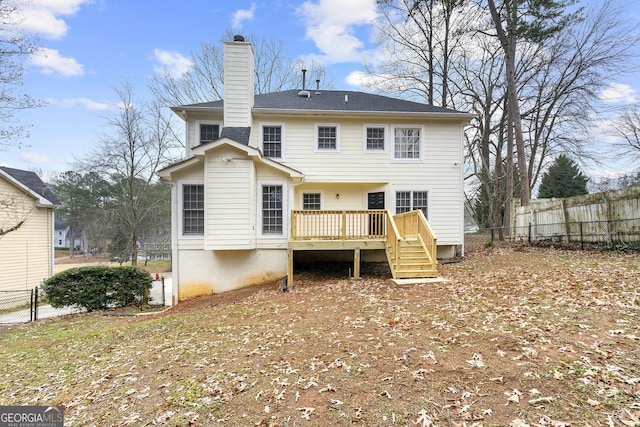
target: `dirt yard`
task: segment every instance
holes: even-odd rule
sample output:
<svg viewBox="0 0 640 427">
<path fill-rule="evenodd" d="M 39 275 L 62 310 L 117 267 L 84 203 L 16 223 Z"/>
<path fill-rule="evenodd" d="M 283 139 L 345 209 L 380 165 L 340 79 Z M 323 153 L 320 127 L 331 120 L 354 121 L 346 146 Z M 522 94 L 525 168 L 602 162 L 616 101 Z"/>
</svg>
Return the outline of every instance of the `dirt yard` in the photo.
<svg viewBox="0 0 640 427">
<path fill-rule="evenodd" d="M 640 255 L 498 245 L 485 249 L 482 240 L 468 244 L 466 261 L 440 267 L 445 283 L 396 287 L 384 266 L 365 265 L 362 280 L 349 280 L 336 265 L 298 270 L 293 291 L 281 293 L 277 283 L 191 300 L 158 315 L 139 317 L 112 317 L 96 313 L 0 329 L 0 363 L 5 367 L 0 375 L 0 405 L 65 405 L 65 426 L 187 426 L 349 426 L 640 426 Z"/>
</svg>

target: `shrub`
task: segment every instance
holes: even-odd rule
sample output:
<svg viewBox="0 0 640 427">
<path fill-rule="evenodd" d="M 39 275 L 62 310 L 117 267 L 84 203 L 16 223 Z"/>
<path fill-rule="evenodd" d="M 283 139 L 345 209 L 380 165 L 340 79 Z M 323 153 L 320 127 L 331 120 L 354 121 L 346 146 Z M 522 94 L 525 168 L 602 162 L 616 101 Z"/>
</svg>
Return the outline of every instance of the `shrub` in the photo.
<svg viewBox="0 0 640 427">
<path fill-rule="evenodd" d="M 89 266 L 66 270 L 51 277 L 44 282 L 44 290 L 52 307 L 74 306 L 83 308 L 90 312 L 94 310 L 102 310 L 114 307 L 121 307 L 133 304 L 142 304 L 151 286 L 152 279 L 147 272 L 135 267 L 117 267 Z"/>
</svg>

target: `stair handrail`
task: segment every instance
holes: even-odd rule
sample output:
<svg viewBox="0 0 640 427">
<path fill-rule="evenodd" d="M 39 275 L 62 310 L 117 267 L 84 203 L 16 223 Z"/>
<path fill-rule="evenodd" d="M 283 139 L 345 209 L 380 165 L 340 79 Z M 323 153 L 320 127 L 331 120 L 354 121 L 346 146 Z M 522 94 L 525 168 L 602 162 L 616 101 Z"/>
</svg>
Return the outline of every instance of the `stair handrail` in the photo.
<svg viewBox="0 0 640 427">
<path fill-rule="evenodd" d="M 416 210 L 412 212 L 416 212 L 418 217 L 417 226 L 418 227 L 417 234 L 422 237 L 427 250 L 431 258 L 432 267 L 435 269 L 437 266 L 437 238 L 435 234 L 429 224 L 422 210 Z"/>
<path fill-rule="evenodd" d="M 393 260 L 393 265 L 397 266 L 399 261 L 401 248 L 400 242 L 401 240 L 401 235 L 398 229 L 393 216 L 389 210 L 387 210 L 386 219 L 387 217 L 387 237 L 390 247 L 391 253 L 393 253 L 395 260 Z M 394 276 L 395 278 L 395 272 L 392 272 Z"/>
</svg>

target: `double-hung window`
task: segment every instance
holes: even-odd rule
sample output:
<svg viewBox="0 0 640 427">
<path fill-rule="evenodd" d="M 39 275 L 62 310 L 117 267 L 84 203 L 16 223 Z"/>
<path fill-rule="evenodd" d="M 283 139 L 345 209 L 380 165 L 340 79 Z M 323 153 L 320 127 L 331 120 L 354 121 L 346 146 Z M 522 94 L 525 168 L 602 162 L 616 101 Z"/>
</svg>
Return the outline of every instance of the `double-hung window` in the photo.
<svg viewBox="0 0 640 427">
<path fill-rule="evenodd" d="M 385 127 L 381 126 L 365 126 L 365 149 L 368 151 L 385 151 L 385 133 L 386 135 Z"/>
<path fill-rule="evenodd" d="M 213 141 L 219 138 L 220 130 L 220 124 L 204 123 L 199 123 L 199 143 L 201 144 Z"/>
<path fill-rule="evenodd" d="M 283 129 L 281 125 L 262 125 L 262 147 L 263 153 L 266 157 L 279 159 L 283 157 Z"/>
<path fill-rule="evenodd" d="M 261 197 L 262 205 L 262 234 L 267 235 L 283 235 L 283 213 L 284 215 L 283 189 L 283 185 L 262 185 Z"/>
<path fill-rule="evenodd" d="M 419 160 L 422 156 L 422 142 L 421 127 L 396 127 L 393 134 L 394 138 L 394 158 L 398 160 Z"/>
<path fill-rule="evenodd" d="M 426 218 L 428 219 L 428 191 L 396 191 L 396 214 L 407 212 L 414 210 L 422 210 Z"/>
<path fill-rule="evenodd" d="M 316 146 L 317 150 L 336 151 L 338 150 L 338 143 L 339 133 L 337 125 L 316 125 L 316 136 L 317 144 Z"/>
<path fill-rule="evenodd" d="M 204 185 L 200 184 L 184 184 L 182 187 L 182 234 L 186 236 L 189 235 L 204 235 Z"/>
</svg>

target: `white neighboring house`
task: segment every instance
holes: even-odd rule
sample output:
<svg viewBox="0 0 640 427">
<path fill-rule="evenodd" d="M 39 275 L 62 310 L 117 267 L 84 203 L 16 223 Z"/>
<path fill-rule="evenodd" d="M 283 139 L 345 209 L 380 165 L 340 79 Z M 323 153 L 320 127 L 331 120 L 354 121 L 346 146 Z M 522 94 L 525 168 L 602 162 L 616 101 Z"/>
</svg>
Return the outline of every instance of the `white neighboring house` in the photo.
<svg viewBox="0 0 640 427">
<path fill-rule="evenodd" d="M 56 219 L 55 221 L 54 234 L 54 248 L 70 248 L 71 242 L 70 231 L 70 227 L 67 221 L 64 221 Z M 77 237 L 74 239 L 75 249 L 78 249 L 86 253 L 88 245 L 86 234 L 83 229 L 80 237 Z"/>
<path fill-rule="evenodd" d="M 322 256 L 354 261 L 354 275 L 358 277 L 360 260 L 388 260 L 394 277 L 436 277 L 436 244 L 438 258 L 453 258 L 464 253 L 463 148 L 463 128 L 473 115 L 466 113 L 388 97 L 355 91 L 291 90 L 254 96 L 253 48 L 239 35 L 225 44 L 224 76 L 225 100 L 173 107 L 173 111 L 185 121 L 187 146 L 186 159 L 159 171 L 160 178 L 172 183 L 172 231 L 174 295 L 180 300 L 194 296 L 222 292 L 288 276 L 289 286 L 293 285 L 293 261 L 318 259 Z"/>
<path fill-rule="evenodd" d="M 2 275 L 0 282 L 0 290 L 27 290 L 38 286 L 44 279 L 53 275 L 54 261 L 54 250 L 52 238 L 54 231 L 54 210 L 61 205 L 56 197 L 34 172 L 4 167 L 0 167 L 0 229 L 6 230 L 16 228 L 0 237 L 0 271 Z"/>
</svg>

